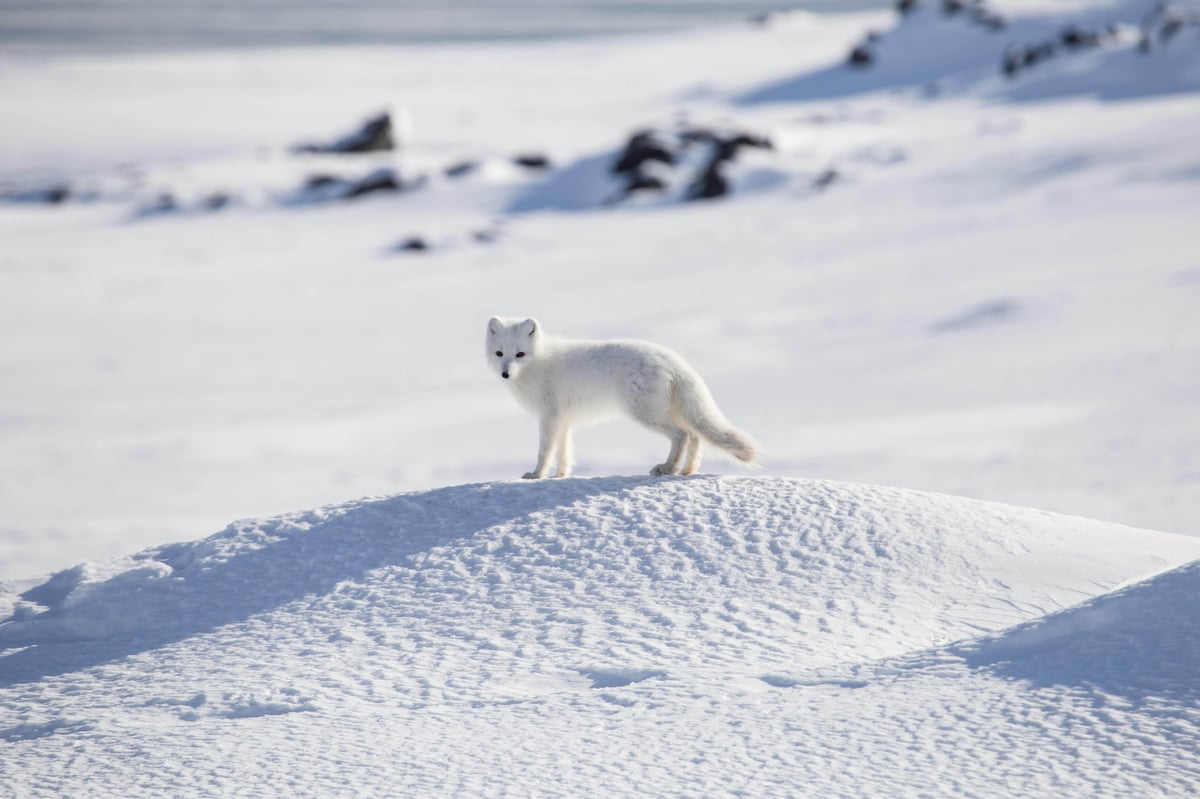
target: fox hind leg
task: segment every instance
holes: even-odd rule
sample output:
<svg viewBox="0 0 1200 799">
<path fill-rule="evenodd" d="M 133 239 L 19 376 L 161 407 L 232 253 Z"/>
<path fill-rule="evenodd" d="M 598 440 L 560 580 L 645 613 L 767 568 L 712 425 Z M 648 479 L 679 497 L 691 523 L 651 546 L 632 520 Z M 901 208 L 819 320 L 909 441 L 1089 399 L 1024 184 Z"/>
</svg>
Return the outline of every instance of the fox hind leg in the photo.
<svg viewBox="0 0 1200 799">
<path fill-rule="evenodd" d="M 666 461 L 653 467 L 649 473 L 654 476 L 660 476 L 680 473 L 681 463 L 684 456 L 684 451 L 687 446 L 690 434 L 681 428 L 660 427 L 655 428 L 667 433 L 671 439 L 671 448 Z"/>
<path fill-rule="evenodd" d="M 657 386 L 642 386 L 636 391 L 634 400 L 630 403 L 629 412 L 632 418 L 647 428 L 666 436 L 672 443 L 666 461 L 653 467 L 650 472 L 654 477 L 679 473 L 690 432 L 675 420 L 671 411 L 671 400 L 669 384 Z"/>
<path fill-rule="evenodd" d="M 691 431 L 687 431 L 687 440 L 684 449 L 682 460 L 682 467 L 679 473 L 685 475 L 695 474 L 699 469 L 701 461 L 701 455 L 702 445 L 698 436 Z"/>
</svg>

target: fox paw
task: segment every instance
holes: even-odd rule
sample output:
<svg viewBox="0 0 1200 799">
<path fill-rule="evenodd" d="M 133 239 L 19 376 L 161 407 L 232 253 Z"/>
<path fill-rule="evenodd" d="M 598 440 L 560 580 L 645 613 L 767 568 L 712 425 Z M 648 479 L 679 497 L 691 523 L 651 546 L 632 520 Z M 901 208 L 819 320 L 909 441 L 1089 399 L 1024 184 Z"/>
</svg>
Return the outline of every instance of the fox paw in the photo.
<svg viewBox="0 0 1200 799">
<path fill-rule="evenodd" d="M 522 479 L 541 479 L 542 476 L 535 472 L 527 472 L 522 475 Z"/>
<path fill-rule="evenodd" d="M 650 475 L 655 476 L 663 476 L 670 475 L 675 473 L 669 464 L 663 464 L 655 465 L 650 471 Z"/>
</svg>

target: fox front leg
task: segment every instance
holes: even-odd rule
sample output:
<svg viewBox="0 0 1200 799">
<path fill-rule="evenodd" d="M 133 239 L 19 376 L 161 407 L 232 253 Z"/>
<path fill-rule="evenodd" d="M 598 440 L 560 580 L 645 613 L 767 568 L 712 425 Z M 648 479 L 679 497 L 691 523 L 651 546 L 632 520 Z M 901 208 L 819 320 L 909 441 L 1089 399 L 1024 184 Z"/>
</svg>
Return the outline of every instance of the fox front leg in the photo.
<svg viewBox="0 0 1200 799">
<path fill-rule="evenodd" d="M 541 479 L 546 477 L 554 460 L 558 454 L 564 431 L 562 421 L 556 416 L 544 416 L 540 419 L 539 446 L 537 465 L 534 470 L 523 475 L 523 479 Z"/>
<path fill-rule="evenodd" d="M 569 477 L 574 467 L 573 444 L 571 430 L 568 425 L 563 424 L 560 428 L 557 450 L 558 467 L 556 473 L 556 477 Z"/>
</svg>

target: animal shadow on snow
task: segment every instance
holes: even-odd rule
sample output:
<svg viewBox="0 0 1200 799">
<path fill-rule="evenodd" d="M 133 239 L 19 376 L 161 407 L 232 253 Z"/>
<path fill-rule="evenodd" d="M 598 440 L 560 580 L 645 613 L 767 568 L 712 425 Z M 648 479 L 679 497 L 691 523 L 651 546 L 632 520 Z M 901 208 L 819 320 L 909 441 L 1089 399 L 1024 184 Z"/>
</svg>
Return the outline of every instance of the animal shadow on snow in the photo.
<svg viewBox="0 0 1200 799">
<path fill-rule="evenodd" d="M 49 608 L 36 616 L 0 620 L 0 688 L 82 670 L 206 633 L 305 598 L 322 596 L 342 582 L 356 580 L 374 569 L 400 564 L 435 547 L 469 539 L 479 531 L 597 495 L 620 494 L 644 485 L 651 478 L 597 478 L 463 485 L 350 504 L 343 513 L 312 513 L 233 526 L 209 538 L 155 548 L 134 556 L 146 566 L 77 588 L 79 568 L 64 571 L 21 596 Z"/>
</svg>

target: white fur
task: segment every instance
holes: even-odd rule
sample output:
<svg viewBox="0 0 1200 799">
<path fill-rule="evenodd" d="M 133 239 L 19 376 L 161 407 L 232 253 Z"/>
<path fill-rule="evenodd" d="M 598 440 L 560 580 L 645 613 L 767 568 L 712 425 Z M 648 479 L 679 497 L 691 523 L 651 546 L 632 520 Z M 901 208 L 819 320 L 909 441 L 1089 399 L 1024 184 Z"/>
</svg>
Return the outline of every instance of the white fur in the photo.
<svg viewBox="0 0 1200 799">
<path fill-rule="evenodd" d="M 748 436 L 731 425 L 720 412 L 701 378 L 679 355 L 664 347 L 647 342 L 628 340 L 597 342 L 548 337 L 534 318 L 517 321 L 493 317 L 487 324 L 486 353 L 490 366 L 504 379 L 520 404 L 540 418 L 540 441 L 536 469 L 523 475 L 527 479 L 545 478 L 556 463 L 555 476 L 569 476 L 573 465 L 571 427 L 581 421 L 624 414 L 671 439 L 671 448 L 666 461 L 650 470 L 653 475 L 696 473 L 701 463 L 701 438 L 749 465 L 761 460 L 757 445 Z"/>
</svg>

